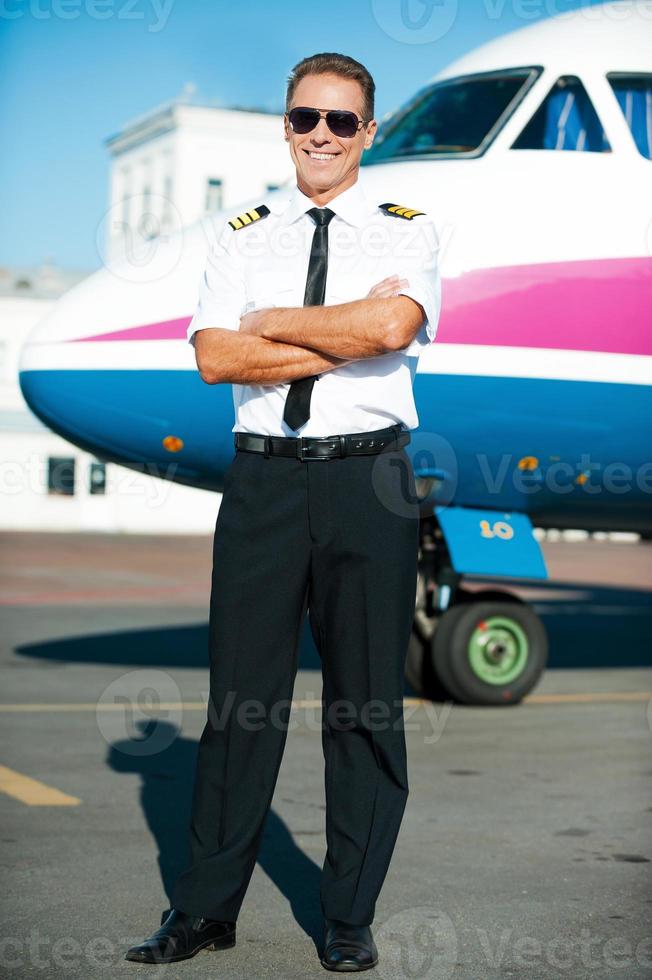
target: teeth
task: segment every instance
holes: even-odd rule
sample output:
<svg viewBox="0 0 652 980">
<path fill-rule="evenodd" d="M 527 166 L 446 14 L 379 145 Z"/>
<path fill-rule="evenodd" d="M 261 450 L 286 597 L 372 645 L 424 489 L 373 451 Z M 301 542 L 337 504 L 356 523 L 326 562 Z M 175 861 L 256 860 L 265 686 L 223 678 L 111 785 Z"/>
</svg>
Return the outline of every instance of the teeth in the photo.
<svg viewBox="0 0 652 980">
<path fill-rule="evenodd" d="M 310 151 L 310 158 L 318 160 L 329 160 L 334 158 L 335 154 L 319 153 L 314 152 Z"/>
</svg>

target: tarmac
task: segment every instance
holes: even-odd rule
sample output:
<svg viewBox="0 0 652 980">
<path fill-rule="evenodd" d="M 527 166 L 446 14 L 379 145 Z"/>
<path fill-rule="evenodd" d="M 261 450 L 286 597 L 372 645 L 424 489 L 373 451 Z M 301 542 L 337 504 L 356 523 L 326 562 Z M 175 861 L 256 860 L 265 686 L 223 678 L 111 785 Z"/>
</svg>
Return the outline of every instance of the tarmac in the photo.
<svg viewBox="0 0 652 980">
<path fill-rule="evenodd" d="M 163 967 L 125 962 L 124 951 L 157 929 L 176 875 L 187 863 L 187 825 L 197 743 L 203 727 L 208 684 L 207 623 L 212 541 L 209 537 L 22 533 L 0 533 L 2 628 L 0 638 L 0 721 L 4 729 L 0 773 L 1 844 L 4 875 L 0 970 L 3 976 L 92 979 L 106 977 L 317 978 L 327 975 L 319 963 L 321 928 L 318 893 L 325 844 L 319 660 L 306 623 L 286 749 L 254 874 L 239 917 L 236 947 Z M 489 709 L 420 701 L 406 685 L 405 719 L 411 784 L 406 813 L 372 927 L 381 959 L 370 977 L 418 980 L 536 980 L 652 977 L 652 754 L 652 544 L 589 541 L 544 543 L 551 581 L 510 583 L 543 617 L 551 643 L 550 667 L 533 693 L 522 704 Z"/>
</svg>

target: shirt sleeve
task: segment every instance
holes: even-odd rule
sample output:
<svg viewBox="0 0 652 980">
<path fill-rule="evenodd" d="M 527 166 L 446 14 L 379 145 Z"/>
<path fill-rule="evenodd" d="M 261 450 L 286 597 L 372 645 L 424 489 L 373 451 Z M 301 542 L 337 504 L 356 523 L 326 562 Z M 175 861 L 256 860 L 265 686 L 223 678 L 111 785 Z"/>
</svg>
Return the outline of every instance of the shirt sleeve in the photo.
<svg viewBox="0 0 652 980">
<path fill-rule="evenodd" d="M 237 331 L 246 305 L 246 290 L 242 267 L 234 241 L 235 233 L 227 222 L 219 237 L 213 237 L 208 253 L 204 272 L 200 282 L 198 304 L 195 312 L 187 328 L 187 340 L 194 348 L 196 331 L 206 328 L 223 328 Z"/>
<path fill-rule="evenodd" d="M 409 296 L 421 305 L 427 318 L 411 342 L 402 352 L 409 356 L 417 356 L 435 340 L 441 309 L 441 278 L 439 268 L 439 253 L 440 243 L 434 223 L 428 219 L 418 223 L 418 234 L 413 235 L 413 240 L 402 243 L 401 253 L 397 258 L 397 273 L 409 283 L 399 294 Z"/>
</svg>

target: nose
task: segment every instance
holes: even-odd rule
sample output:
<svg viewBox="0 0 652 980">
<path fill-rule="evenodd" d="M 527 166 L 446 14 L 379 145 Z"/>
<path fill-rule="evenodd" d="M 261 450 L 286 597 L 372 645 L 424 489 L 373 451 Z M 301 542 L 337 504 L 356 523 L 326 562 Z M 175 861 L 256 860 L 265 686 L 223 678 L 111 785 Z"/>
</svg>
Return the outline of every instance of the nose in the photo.
<svg viewBox="0 0 652 980">
<path fill-rule="evenodd" d="M 325 117 L 321 117 L 316 128 L 313 131 L 311 135 L 311 142 L 321 145 L 331 141 L 332 135 L 327 125 Z"/>
</svg>

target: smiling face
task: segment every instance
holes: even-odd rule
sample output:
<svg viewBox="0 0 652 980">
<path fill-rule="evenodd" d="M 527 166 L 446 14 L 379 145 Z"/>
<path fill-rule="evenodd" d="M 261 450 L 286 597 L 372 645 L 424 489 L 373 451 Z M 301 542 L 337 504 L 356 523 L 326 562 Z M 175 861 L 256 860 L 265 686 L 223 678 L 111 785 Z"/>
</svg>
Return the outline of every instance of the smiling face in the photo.
<svg viewBox="0 0 652 980">
<path fill-rule="evenodd" d="M 284 119 L 285 135 L 295 167 L 299 189 L 321 207 L 357 181 L 363 149 L 371 147 L 377 126 L 376 121 L 372 120 L 361 127 L 353 138 L 337 137 L 329 130 L 325 118 L 321 118 L 316 128 L 306 134 L 293 133 L 286 115 Z M 363 90 L 357 81 L 330 73 L 308 75 L 301 79 L 296 86 L 289 108 L 300 106 L 318 108 L 323 111 L 335 109 L 352 111 L 363 121 Z"/>
</svg>

